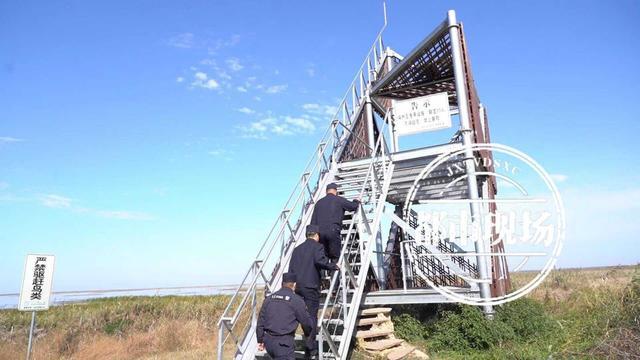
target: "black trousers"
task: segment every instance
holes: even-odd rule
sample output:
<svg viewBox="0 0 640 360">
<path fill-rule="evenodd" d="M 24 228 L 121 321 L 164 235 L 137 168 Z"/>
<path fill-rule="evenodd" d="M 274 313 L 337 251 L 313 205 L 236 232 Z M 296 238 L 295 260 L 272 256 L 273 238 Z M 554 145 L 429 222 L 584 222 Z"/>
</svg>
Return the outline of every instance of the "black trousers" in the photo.
<svg viewBox="0 0 640 360">
<path fill-rule="evenodd" d="M 276 336 L 265 333 L 264 338 L 264 342 L 266 350 L 269 356 L 274 360 L 291 360 L 295 359 L 295 347 L 294 336 L 293 334 L 285 335 L 280 335 Z"/>
<path fill-rule="evenodd" d="M 306 306 L 312 321 L 314 325 L 313 325 L 311 333 L 307 337 L 305 343 L 306 350 L 309 351 L 316 350 L 318 346 L 317 345 L 316 335 L 317 335 L 318 312 L 319 308 L 319 289 L 317 288 L 299 287 L 301 288 L 296 288 L 295 292 L 304 299 Z"/>
<path fill-rule="evenodd" d="M 338 259 L 340 256 L 341 248 L 341 244 L 342 238 L 340 233 L 341 231 L 341 226 L 336 224 L 332 224 L 328 225 L 320 225 L 320 243 L 324 245 L 327 256 L 331 259 Z"/>
</svg>

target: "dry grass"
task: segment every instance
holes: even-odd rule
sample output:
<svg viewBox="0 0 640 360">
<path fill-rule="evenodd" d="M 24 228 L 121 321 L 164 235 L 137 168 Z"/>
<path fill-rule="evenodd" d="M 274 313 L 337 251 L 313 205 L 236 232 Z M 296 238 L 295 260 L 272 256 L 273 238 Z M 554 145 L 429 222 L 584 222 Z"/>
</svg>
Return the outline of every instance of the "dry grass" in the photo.
<svg viewBox="0 0 640 360">
<path fill-rule="evenodd" d="M 556 302 L 561 302 L 567 299 L 572 294 L 589 289 L 599 291 L 621 291 L 632 279 L 636 266 L 616 266 L 609 267 L 578 269 L 561 269 L 553 270 L 543 282 L 535 289 L 527 296 L 540 300 L 552 300 Z M 537 272 L 521 272 L 512 274 L 512 280 L 514 288 L 518 288 L 533 279 Z"/>
<path fill-rule="evenodd" d="M 196 296 L 190 297 L 131 297 L 96 300 L 81 304 L 72 304 L 53 308 L 46 312 L 39 313 L 33 359 L 113 359 L 124 360 L 135 359 L 156 360 L 213 358 L 216 350 L 217 321 L 228 300 L 226 296 Z M 530 296 L 544 303 L 546 309 L 563 328 L 564 338 L 557 343 L 556 358 L 614 358 L 640 356 L 637 345 L 640 335 L 640 300 L 632 295 L 640 292 L 629 292 L 636 267 L 611 267 L 597 269 L 555 270 Z M 0 314 L 0 360 L 21 359 L 25 355 L 30 314 L 4 309 Z M 523 284 L 536 275 L 531 273 L 513 273 L 514 285 Z M 245 313 L 240 318 L 240 322 L 248 322 L 249 314 Z M 502 353 L 490 353 L 486 357 L 506 355 Z M 353 358 L 363 358 L 363 354 L 355 352 Z M 232 355 L 230 347 L 225 353 Z M 628 322 L 635 317 L 636 322 Z"/>
<path fill-rule="evenodd" d="M 552 271 L 542 284 L 527 296 L 543 302 L 546 311 L 553 315 L 562 328 L 565 339 L 560 346 L 558 353 L 561 357 L 580 358 L 640 358 L 640 347 L 637 343 L 640 339 L 640 266 L 617 266 L 609 267 L 582 269 L 562 269 Z M 511 275 L 513 282 L 516 287 L 530 281 L 535 273 L 524 272 Z"/>
<path fill-rule="evenodd" d="M 215 354 L 216 323 L 226 303 L 226 297 L 161 297 L 159 298 L 119 298 L 91 301 L 84 304 L 76 304 L 53 308 L 45 313 L 39 313 L 33 359 L 198 359 Z M 19 359 L 25 356 L 29 315 L 13 311 L 1 311 L 0 316 L 0 360 Z"/>
</svg>

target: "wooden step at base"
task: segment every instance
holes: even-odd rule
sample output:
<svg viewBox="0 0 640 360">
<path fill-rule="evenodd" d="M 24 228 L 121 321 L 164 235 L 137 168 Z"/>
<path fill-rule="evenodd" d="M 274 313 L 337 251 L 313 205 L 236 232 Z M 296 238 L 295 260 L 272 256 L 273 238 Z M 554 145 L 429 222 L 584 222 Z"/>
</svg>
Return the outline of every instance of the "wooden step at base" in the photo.
<svg viewBox="0 0 640 360">
<path fill-rule="evenodd" d="M 386 317 L 375 317 L 371 318 L 364 318 L 359 320 L 357 326 L 365 326 L 383 323 L 389 321 L 391 321 L 391 319 Z"/>
<path fill-rule="evenodd" d="M 392 309 L 388 308 L 381 307 L 379 308 L 375 308 L 363 309 L 360 314 L 361 316 L 365 316 L 381 314 L 386 314 L 390 313 Z"/>
<path fill-rule="evenodd" d="M 370 342 L 366 342 L 362 345 L 366 350 L 375 351 L 381 351 L 392 348 L 399 345 L 405 341 L 402 339 L 385 339 L 383 340 L 379 340 Z"/>
<path fill-rule="evenodd" d="M 363 339 L 379 337 L 387 336 L 392 334 L 395 332 L 392 330 L 387 330 L 375 329 L 377 330 L 372 330 L 358 331 L 356 334 L 356 338 Z"/>
<path fill-rule="evenodd" d="M 387 359 L 390 360 L 399 360 L 404 358 L 411 354 L 415 349 L 415 347 L 408 345 L 403 345 L 393 350 L 387 354 Z"/>
</svg>

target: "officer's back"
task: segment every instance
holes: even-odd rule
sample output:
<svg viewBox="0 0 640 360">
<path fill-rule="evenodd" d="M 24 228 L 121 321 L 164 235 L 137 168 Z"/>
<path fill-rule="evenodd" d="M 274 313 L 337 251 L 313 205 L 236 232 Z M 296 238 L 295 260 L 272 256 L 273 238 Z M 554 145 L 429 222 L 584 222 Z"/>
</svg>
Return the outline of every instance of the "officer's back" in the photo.
<svg viewBox="0 0 640 360">
<path fill-rule="evenodd" d="M 318 288 L 320 285 L 320 270 L 335 270 L 336 266 L 330 262 L 325 253 L 325 249 L 323 245 L 312 239 L 308 239 L 304 242 L 295 248 L 292 254 L 289 266 L 289 270 L 296 274 L 298 287 Z"/>
<path fill-rule="evenodd" d="M 266 297 L 259 314 L 256 331 L 256 337 L 260 351 L 265 348 L 272 359 L 294 359 L 294 337 L 298 324 L 302 325 L 305 334 L 309 335 L 315 326 L 308 312 L 303 299 L 294 293 L 296 278 L 295 274 L 286 272 L 283 276 L 282 288 L 274 293 Z"/>
<path fill-rule="evenodd" d="M 355 211 L 358 206 L 358 201 L 349 201 L 342 197 L 332 193 L 327 193 L 326 196 L 317 201 L 315 205 L 311 223 L 322 226 L 332 225 L 331 224 L 341 225 L 344 217 L 344 211 Z"/>
<path fill-rule="evenodd" d="M 304 327 L 310 327 L 310 321 L 304 321 L 309 318 L 304 301 L 300 296 L 296 295 L 292 289 L 283 286 L 281 289 L 270 295 L 265 299 L 261 313 L 262 323 L 265 330 L 272 335 L 281 335 L 294 334 L 299 322 Z"/>
</svg>

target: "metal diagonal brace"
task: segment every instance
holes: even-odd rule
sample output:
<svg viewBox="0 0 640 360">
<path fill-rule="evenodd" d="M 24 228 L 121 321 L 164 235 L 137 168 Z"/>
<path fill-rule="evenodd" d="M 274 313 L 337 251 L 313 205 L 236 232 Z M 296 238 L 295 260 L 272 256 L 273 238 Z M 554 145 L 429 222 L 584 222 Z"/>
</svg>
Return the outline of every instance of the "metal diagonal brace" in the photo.
<svg viewBox="0 0 640 360">
<path fill-rule="evenodd" d="M 348 276 L 349 279 L 354 288 L 357 288 L 358 285 L 354 274 L 350 264 L 349 263 L 345 258 L 343 262 L 345 272 Z"/>
</svg>

